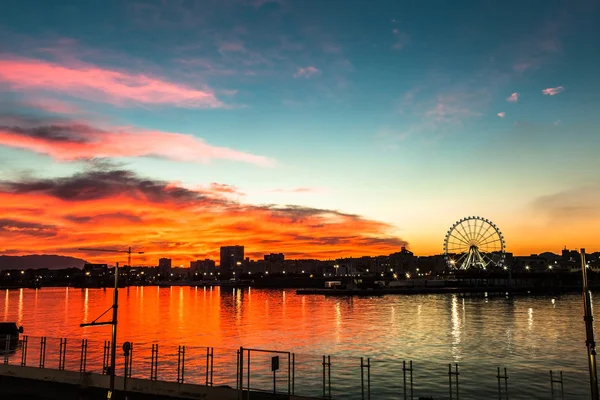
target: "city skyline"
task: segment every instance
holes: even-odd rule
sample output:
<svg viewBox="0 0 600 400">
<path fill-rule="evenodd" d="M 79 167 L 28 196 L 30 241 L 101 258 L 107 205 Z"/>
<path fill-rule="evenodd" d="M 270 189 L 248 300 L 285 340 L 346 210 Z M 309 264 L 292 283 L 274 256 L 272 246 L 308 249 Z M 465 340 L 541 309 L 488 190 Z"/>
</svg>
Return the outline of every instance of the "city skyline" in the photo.
<svg viewBox="0 0 600 400">
<path fill-rule="evenodd" d="M 0 18 L 0 84 L 0 186 L 2 255 L 61 254 L 95 260 L 117 260 L 123 256 L 82 252 L 78 248 L 135 248 L 145 252 L 134 257 L 139 263 L 162 256 L 184 261 L 217 257 L 219 246 L 240 243 L 251 257 L 276 251 L 292 258 L 329 259 L 390 254 L 406 246 L 417 255 L 441 254 L 445 232 L 460 218 L 476 214 L 494 221 L 506 237 L 506 251 L 520 256 L 556 249 L 600 249 L 600 182 L 597 178 L 600 118 L 597 44 L 599 9 L 595 2 L 582 0 L 562 4 L 507 2 L 500 8 L 493 4 L 410 5 L 391 1 L 309 2 L 283 0 L 172 1 L 168 6 L 159 1 L 85 3 L 26 1 L 8 4 Z"/>
</svg>

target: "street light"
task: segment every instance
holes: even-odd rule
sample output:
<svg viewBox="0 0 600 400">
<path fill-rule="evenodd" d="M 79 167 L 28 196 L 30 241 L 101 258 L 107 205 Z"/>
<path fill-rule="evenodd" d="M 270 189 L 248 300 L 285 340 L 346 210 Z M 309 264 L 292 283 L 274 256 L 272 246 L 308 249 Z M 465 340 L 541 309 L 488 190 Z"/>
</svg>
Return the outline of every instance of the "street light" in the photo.
<svg viewBox="0 0 600 400">
<path fill-rule="evenodd" d="M 114 283 L 114 288 L 113 305 L 97 318 L 90 323 L 84 323 L 80 324 L 80 327 L 84 327 L 106 325 L 112 325 L 111 348 L 110 386 L 107 398 L 110 399 L 114 391 L 116 367 L 116 341 L 117 335 L 118 313 L 118 263 L 115 263 L 115 269 L 114 274 L 115 278 Z M 131 267 L 131 256 L 132 250 L 130 246 L 127 250 L 90 249 L 84 248 L 78 249 L 85 251 L 92 251 L 116 253 L 128 253 L 128 262 Z M 112 320 L 104 322 L 96 322 L 103 316 L 112 309 Z M 137 252 L 137 254 L 144 254 L 144 252 Z"/>
</svg>

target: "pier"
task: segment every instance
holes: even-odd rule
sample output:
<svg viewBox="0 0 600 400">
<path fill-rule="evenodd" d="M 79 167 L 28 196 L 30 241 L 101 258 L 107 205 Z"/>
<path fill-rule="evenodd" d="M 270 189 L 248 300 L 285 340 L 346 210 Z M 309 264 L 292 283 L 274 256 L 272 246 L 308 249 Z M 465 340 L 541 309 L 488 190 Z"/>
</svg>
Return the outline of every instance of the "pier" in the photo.
<svg viewBox="0 0 600 400">
<path fill-rule="evenodd" d="M 514 385 L 519 374 L 518 370 L 503 367 L 471 368 L 454 363 L 440 364 L 439 374 L 434 377 L 421 374 L 423 365 L 403 360 L 297 354 L 291 352 L 248 348 L 241 347 L 231 351 L 209 347 L 162 347 L 159 343 L 134 345 L 130 343 L 130 352 L 119 354 L 112 399 L 141 399 L 156 400 L 179 399 L 234 400 L 308 400 L 341 398 L 354 400 L 389 399 L 480 399 L 482 395 L 491 398 L 508 399 L 508 391 L 512 389 L 511 395 L 519 397 Z M 61 400 L 67 398 L 91 400 L 106 398 L 109 386 L 109 343 L 92 342 L 85 339 L 73 339 L 23 336 L 17 347 L 5 349 L 0 360 L 0 395 L 35 400 Z M 519 395 L 548 394 L 553 398 L 574 399 L 565 388 L 567 380 L 562 371 L 540 371 L 538 382 L 528 382 L 527 392 Z"/>
</svg>

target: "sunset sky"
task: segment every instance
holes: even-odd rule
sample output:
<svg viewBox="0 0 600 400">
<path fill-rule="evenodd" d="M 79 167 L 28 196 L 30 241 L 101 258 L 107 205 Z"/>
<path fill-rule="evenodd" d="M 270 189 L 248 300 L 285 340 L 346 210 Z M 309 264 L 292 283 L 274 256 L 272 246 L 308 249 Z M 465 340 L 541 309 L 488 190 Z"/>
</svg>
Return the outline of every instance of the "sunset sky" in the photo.
<svg viewBox="0 0 600 400">
<path fill-rule="evenodd" d="M 199 258 L 218 258 L 218 246 L 241 244 L 252 259 L 265 253 L 282 252 L 289 258 L 334 258 L 348 256 L 390 254 L 404 245 L 419 255 L 440 254 L 446 230 L 461 217 L 479 215 L 495 222 L 506 237 L 507 250 L 518 255 L 584 247 L 590 252 L 600 250 L 600 6 L 596 0 L 548 1 L 438 1 L 327 0 L 7 1 L 0 13 L 0 254 L 15 255 L 37 253 L 72 255 L 96 261 L 108 257 L 76 250 L 81 247 L 122 248 L 130 246 L 147 252 L 135 262 L 153 264 L 161 256 L 172 256 L 176 264 Z"/>
</svg>

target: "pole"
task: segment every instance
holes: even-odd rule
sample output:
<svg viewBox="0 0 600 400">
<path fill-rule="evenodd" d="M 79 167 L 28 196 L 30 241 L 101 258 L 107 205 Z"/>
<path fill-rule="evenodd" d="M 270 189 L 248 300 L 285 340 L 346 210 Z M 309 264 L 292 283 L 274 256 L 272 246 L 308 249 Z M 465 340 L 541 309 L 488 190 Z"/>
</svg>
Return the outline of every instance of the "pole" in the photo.
<svg viewBox="0 0 600 400">
<path fill-rule="evenodd" d="M 115 265 L 114 275 L 115 273 L 113 306 L 112 327 L 111 354 L 111 366 L 110 385 L 110 389 L 108 394 L 107 399 L 111 399 L 112 395 L 114 391 L 115 384 L 116 364 L 116 350 L 117 328 L 118 302 L 118 261 Z"/>
<path fill-rule="evenodd" d="M 594 337 L 593 322 L 590 293 L 588 287 L 586 264 L 585 257 L 585 249 L 581 248 L 580 256 L 581 260 L 582 269 L 584 312 L 584 319 L 586 327 L 586 345 L 588 352 L 588 358 L 591 392 L 591 396 L 592 400 L 599 400 L 598 383 L 596 365 L 596 354 Z"/>
</svg>

